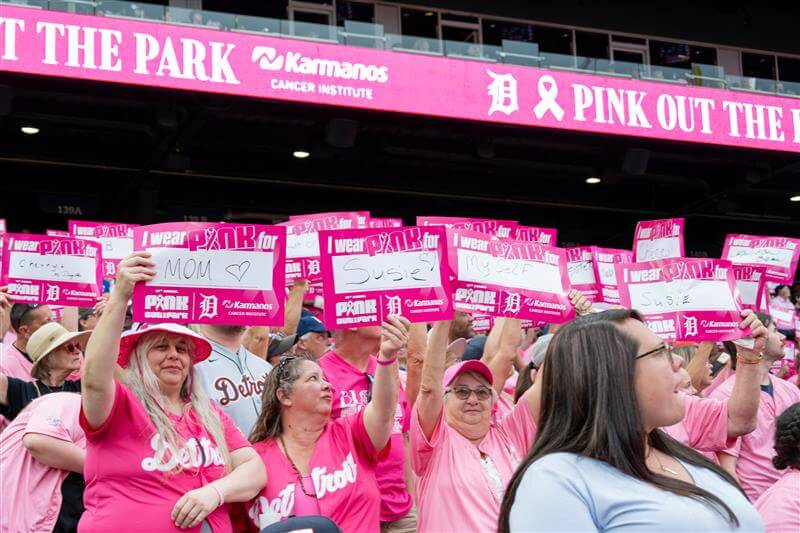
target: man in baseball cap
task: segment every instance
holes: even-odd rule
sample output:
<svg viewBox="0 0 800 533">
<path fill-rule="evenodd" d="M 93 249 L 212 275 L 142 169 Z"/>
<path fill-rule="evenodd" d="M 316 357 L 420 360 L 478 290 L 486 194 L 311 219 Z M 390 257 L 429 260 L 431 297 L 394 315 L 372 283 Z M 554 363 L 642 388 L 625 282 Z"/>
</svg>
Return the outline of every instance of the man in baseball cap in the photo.
<svg viewBox="0 0 800 533">
<path fill-rule="evenodd" d="M 313 316 L 305 316 L 300 319 L 297 330 L 297 343 L 295 349 L 295 353 L 307 353 L 317 359 L 330 350 L 330 335 L 322 322 L 317 317 Z"/>
</svg>

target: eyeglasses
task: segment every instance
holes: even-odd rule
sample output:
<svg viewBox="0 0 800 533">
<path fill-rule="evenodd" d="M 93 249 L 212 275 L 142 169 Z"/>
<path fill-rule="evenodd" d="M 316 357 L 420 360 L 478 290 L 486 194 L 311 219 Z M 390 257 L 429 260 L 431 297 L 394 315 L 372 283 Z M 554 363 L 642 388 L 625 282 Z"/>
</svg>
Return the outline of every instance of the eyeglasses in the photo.
<svg viewBox="0 0 800 533">
<path fill-rule="evenodd" d="M 670 362 L 673 360 L 673 352 L 672 348 L 669 344 L 665 343 L 660 343 L 657 347 L 642 354 L 636 355 L 635 360 L 645 357 L 649 355 L 655 354 L 663 351 L 667 356 Z"/>
<path fill-rule="evenodd" d="M 469 387 L 461 385 L 446 390 L 446 393 L 454 393 L 458 399 L 464 401 L 468 399 L 472 393 L 475 393 L 476 398 L 480 401 L 486 401 L 492 396 L 492 392 L 489 388 L 482 386 L 473 389 Z"/>
<path fill-rule="evenodd" d="M 72 352 L 80 352 L 82 347 L 80 343 L 69 343 L 65 345 L 64 346 L 64 347 L 67 351 Z"/>
</svg>

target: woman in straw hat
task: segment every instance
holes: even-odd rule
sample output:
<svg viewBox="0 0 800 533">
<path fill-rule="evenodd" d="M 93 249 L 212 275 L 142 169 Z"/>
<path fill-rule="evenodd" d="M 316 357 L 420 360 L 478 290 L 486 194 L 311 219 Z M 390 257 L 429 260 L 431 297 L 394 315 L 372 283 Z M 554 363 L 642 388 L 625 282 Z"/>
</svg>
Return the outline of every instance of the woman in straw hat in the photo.
<svg viewBox="0 0 800 533">
<path fill-rule="evenodd" d="M 156 274 L 148 252 L 135 252 L 120 263 L 115 288 L 87 346 L 82 385 L 81 424 L 87 435 L 85 511 L 80 523 L 82 533 L 93 531 L 201 531 L 230 532 L 232 528 L 225 502 L 244 502 L 254 497 L 267 481 L 264 464 L 228 416 L 210 402 L 198 380 L 192 380 L 193 365 L 207 358 L 212 351 L 209 342 L 185 327 L 173 324 L 157 324 L 121 335 L 127 305 L 136 283 L 151 281 Z M 113 378 L 116 364 L 124 369 L 124 385 Z"/>
<path fill-rule="evenodd" d="M 50 322 L 39 328 L 30 338 L 27 345 L 27 352 L 33 362 L 31 374 L 34 380 L 29 382 L 0 374 L 0 414 L 11 420 L 37 397 L 54 392 L 80 392 L 81 384 L 79 380 L 71 381 L 66 379 L 81 367 L 81 347 L 92 331 L 70 332 L 58 323 Z"/>
</svg>

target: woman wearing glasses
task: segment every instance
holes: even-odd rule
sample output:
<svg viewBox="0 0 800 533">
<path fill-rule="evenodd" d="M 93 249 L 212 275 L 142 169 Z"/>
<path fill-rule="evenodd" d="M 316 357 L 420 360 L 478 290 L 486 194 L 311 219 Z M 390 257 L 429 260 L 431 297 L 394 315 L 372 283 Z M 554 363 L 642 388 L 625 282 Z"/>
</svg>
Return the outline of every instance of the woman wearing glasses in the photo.
<svg viewBox="0 0 800 533">
<path fill-rule="evenodd" d="M 500 515 L 499 531 L 572 531 L 633 529 L 641 531 L 763 530 L 762 520 L 732 477 L 702 455 L 668 437 L 660 428 L 675 424 L 683 418 L 686 404 L 678 392 L 681 382 L 680 361 L 663 341 L 646 327 L 637 311 L 613 310 L 577 319 L 560 330 L 552 340 L 543 373 L 540 417 L 536 442 L 509 484 Z M 740 350 L 740 356 L 752 362 L 760 358 L 768 332 L 753 313 L 745 310 L 740 327 L 755 337 L 755 350 Z"/>
<path fill-rule="evenodd" d="M 410 461 L 418 480 L 419 531 L 494 531 L 505 487 L 519 461 L 524 457 L 534 438 L 536 427 L 532 414 L 535 410 L 534 388 L 528 389 L 508 414 L 496 421 L 494 413 L 499 394 L 493 384 L 499 384 L 501 391 L 521 337 L 520 321 L 509 319 L 497 319 L 497 323 L 502 323 L 499 347 L 491 359 L 492 369 L 480 360 L 463 361 L 445 369 L 449 322 L 437 322 L 431 331 L 423 365 L 420 389 L 413 411 L 410 433 Z"/>
<path fill-rule="evenodd" d="M 27 343 L 27 352 L 32 362 L 31 376 L 34 380 L 30 382 L 0 374 L 0 414 L 12 421 L 28 404 L 38 397 L 55 392 L 81 392 L 81 380 L 66 380 L 72 373 L 80 369 L 82 357 L 81 344 L 86 342 L 91 332 L 70 332 L 56 322 L 48 322 L 33 333 Z"/>
<path fill-rule="evenodd" d="M 390 451 L 387 444 L 392 433 L 398 394 L 397 354 L 407 344 L 409 323 L 405 318 L 390 316 L 381 328 L 382 339 L 369 401 L 364 409 L 331 421 L 333 391 L 318 363 L 310 355 L 285 356 L 269 376 L 264 390 L 262 409 L 250 438 L 268 470 L 268 483 L 256 499 L 248 505 L 248 513 L 254 525 L 260 529 L 291 516 L 323 515 L 330 518 L 345 531 L 380 531 L 380 495 L 375 475 L 376 463 Z"/>
</svg>

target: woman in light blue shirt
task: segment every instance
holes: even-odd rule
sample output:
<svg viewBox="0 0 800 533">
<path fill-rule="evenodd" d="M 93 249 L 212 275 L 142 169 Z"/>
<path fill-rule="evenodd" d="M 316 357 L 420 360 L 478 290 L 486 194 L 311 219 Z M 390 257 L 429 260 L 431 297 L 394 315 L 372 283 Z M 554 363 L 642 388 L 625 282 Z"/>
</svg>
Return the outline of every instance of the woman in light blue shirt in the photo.
<svg viewBox="0 0 800 533">
<path fill-rule="evenodd" d="M 537 438 L 532 449 L 511 480 L 500 513 L 499 531 L 608 531 L 627 530 L 650 531 L 763 531 L 762 520 L 732 477 L 702 455 L 668 437 L 660 428 L 678 423 L 684 416 L 684 401 L 679 395 L 681 361 L 661 339 L 647 328 L 636 311 L 614 310 L 579 318 L 562 328 L 551 341 L 543 371 L 542 396 Z M 747 362 L 758 363 L 768 332 L 754 314 L 745 310 L 741 326 L 757 340 L 753 350 L 741 350 Z"/>
</svg>

